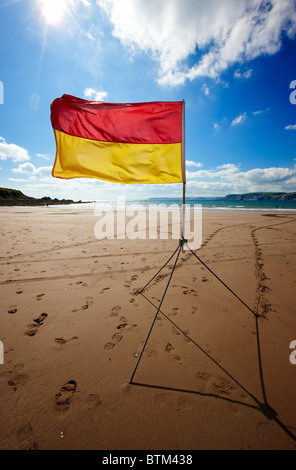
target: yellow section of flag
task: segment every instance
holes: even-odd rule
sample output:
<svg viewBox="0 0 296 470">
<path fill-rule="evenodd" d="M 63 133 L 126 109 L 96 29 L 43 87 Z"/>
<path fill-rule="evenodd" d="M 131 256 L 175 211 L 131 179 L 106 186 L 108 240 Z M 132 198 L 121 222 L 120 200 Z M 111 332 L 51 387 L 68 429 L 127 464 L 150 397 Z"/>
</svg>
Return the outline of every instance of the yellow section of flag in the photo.
<svg viewBox="0 0 296 470">
<path fill-rule="evenodd" d="M 128 184 L 154 184 L 177 183 L 182 182 L 181 147 L 181 143 L 163 144 L 148 143 L 150 144 L 106 142 L 69 135 L 54 128 L 57 150 L 52 175 L 59 178 L 68 179 L 80 177 L 91 177 L 112 182 Z"/>
</svg>

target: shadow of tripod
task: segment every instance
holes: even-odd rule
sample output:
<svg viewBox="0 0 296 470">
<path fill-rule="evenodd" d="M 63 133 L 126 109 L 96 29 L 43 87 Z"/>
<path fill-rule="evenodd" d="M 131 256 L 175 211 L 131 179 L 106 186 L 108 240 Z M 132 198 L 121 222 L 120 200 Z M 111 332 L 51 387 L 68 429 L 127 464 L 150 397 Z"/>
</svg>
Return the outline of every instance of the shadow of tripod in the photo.
<svg viewBox="0 0 296 470">
<path fill-rule="evenodd" d="M 268 404 L 263 376 L 258 319 L 260 318 L 260 315 L 249 307 L 224 281 L 215 274 L 188 245 L 187 240 L 182 236 L 176 249 L 166 262 L 148 282 L 144 287 L 135 293 L 140 294 L 156 309 L 156 312 L 140 353 L 129 382 L 132 385 L 142 386 L 152 388 L 197 394 L 203 396 L 219 398 L 227 401 L 249 407 L 262 412 L 265 417 L 272 421 L 276 422 L 286 433 L 291 438 L 296 442 L 296 436 L 281 422 L 276 411 Z M 224 368 L 195 341 L 187 334 L 169 317 L 160 309 L 162 305 L 175 270 L 177 265 L 178 260 L 182 250 L 184 253 L 184 244 L 193 256 L 237 299 L 243 304 L 245 308 L 249 310 L 254 317 L 256 326 L 257 348 L 259 372 L 261 386 L 263 398 L 263 402 L 258 399 L 255 395 L 251 393 L 234 377 Z M 136 382 L 133 380 L 143 355 L 145 349 L 159 313 L 164 317 L 176 328 L 210 360 L 218 367 L 247 394 L 253 400 L 255 404 L 253 405 L 212 394 L 207 394 L 191 390 L 154 385 Z M 143 292 L 151 283 L 170 262 L 175 256 L 175 259 L 165 288 L 158 306 L 155 305 Z"/>
</svg>

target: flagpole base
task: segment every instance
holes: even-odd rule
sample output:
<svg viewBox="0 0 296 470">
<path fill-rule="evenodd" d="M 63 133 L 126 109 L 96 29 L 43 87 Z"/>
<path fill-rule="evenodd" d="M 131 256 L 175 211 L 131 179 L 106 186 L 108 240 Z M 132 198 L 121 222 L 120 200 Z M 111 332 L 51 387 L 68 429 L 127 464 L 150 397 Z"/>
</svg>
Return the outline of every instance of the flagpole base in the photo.
<svg viewBox="0 0 296 470">
<path fill-rule="evenodd" d="M 182 236 L 183 237 L 179 239 L 179 246 L 182 247 L 183 247 L 184 244 L 188 242 L 189 241 Z"/>
</svg>

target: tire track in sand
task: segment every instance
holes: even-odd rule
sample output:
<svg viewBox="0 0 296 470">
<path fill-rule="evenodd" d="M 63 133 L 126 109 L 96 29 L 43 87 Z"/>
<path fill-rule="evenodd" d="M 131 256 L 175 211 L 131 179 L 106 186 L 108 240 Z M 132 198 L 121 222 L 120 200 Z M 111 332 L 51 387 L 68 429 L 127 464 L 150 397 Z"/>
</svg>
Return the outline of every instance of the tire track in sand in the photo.
<svg viewBox="0 0 296 470">
<path fill-rule="evenodd" d="M 269 279 L 265 273 L 264 268 L 263 251 L 261 247 L 256 233 L 261 230 L 271 228 L 277 226 L 286 224 L 291 223 L 296 221 L 296 217 L 274 214 L 264 214 L 264 216 L 286 218 L 290 219 L 283 222 L 279 222 L 258 227 L 251 230 L 251 237 L 254 245 L 255 257 L 255 271 L 257 279 L 257 284 L 255 306 L 254 311 L 261 317 L 266 319 L 269 312 L 273 311 L 276 312 L 275 306 L 267 299 L 266 294 L 270 293 L 271 289 L 266 285 L 265 281 Z"/>
</svg>

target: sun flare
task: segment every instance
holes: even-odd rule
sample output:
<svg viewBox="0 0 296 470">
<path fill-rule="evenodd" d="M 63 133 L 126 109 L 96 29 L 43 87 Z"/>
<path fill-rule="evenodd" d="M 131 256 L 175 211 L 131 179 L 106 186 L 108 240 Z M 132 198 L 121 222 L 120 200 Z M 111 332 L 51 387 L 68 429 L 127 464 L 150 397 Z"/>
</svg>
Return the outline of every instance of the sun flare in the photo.
<svg viewBox="0 0 296 470">
<path fill-rule="evenodd" d="M 65 14 L 67 7 L 68 0 L 41 0 L 41 11 L 47 23 L 53 25 L 57 24 L 61 22 Z"/>
</svg>

